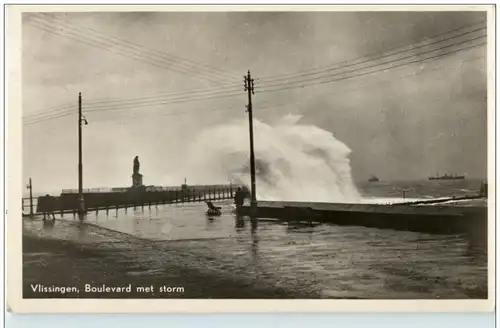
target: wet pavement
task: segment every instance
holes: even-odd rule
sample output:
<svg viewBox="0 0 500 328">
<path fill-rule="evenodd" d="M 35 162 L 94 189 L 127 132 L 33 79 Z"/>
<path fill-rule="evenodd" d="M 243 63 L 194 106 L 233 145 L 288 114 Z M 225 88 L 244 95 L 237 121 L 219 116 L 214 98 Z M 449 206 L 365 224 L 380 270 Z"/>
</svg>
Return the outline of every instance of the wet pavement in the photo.
<svg viewBox="0 0 500 328">
<path fill-rule="evenodd" d="M 88 216 L 85 224 L 81 225 L 69 215 L 62 221 L 58 219 L 53 226 L 38 220 L 24 220 L 25 234 L 42 238 L 70 241 L 75 244 L 105 252 L 114 260 L 128 263 L 122 275 L 136 279 L 146 276 L 160 278 L 165 275 L 165 267 L 170 263 L 214 277 L 242 282 L 248 285 L 278 288 L 288 292 L 290 297 L 333 298 L 422 299 L 440 299 L 486 298 L 487 282 L 486 255 L 481 247 L 474 247 L 466 237 L 457 235 L 436 235 L 358 227 L 326 225 L 291 225 L 275 221 L 260 220 L 257 226 L 251 224 L 248 218 L 236 218 L 229 203 L 222 203 L 223 215 L 212 219 L 205 217 L 205 204 L 167 205 L 152 209 L 110 211 L 107 217 L 104 212 Z M 233 297 L 239 297 L 236 289 Z"/>
</svg>

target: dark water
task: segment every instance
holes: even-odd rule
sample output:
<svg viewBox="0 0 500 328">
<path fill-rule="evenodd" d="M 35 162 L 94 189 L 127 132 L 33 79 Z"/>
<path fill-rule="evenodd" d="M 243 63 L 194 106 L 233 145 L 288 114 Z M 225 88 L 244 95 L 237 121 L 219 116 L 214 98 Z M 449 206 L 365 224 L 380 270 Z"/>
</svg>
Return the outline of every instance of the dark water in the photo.
<svg viewBox="0 0 500 328">
<path fill-rule="evenodd" d="M 369 197 L 380 198 L 378 197 L 397 198 L 402 197 L 402 190 L 407 190 L 406 195 L 407 198 L 431 198 L 448 197 L 457 196 L 455 197 L 477 194 L 481 186 L 481 180 L 469 180 L 448 180 L 432 181 L 428 180 L 416 181 L 386 182 L 382 181 L 370 183 L 371 182 L 358 182 L 358 189 L 364 197 Z"/>
<path fill-rule="evenodd" d="M 351 227 L 330 225 L 300 226 L 272 221 L 259 221 L 256 227 L 246 218 L 236 218 L 232 212 L 230 202 L 222 203 L 223 215 L 209 220 L 204 213 L 206 209 L 205 204 L 166 205 L 151 209 L 110 212 L 108 216 L 103 213 L 88 215 L 88 222 L 109 230 L 93 228 L 90 233 L 67 235 L 63 237 L 93 243 L 113 231 L 121 232 L 149 240 L 155 240 L 156 244 L 190 254 L 191 261 L 222 273 L 244 278 L 249 276 L 263 283 L 299 291 L 313 292 L 321 297 L 378 298 L 400 299 L 431 298 L 477 298 L 486 297 L 487 281 L 487 267 L 484 249 L 473 247 L 465 236 L 453 235 L 437 235 L 359 227 Z M 475 193 L 480 183 L 472 184 L 467 181 L 447 181 L 443 184 L 422 182 L 411 185 L 414 190 L 414 198 L 450 196 Z M 360 187 L 365 196 L 374 198 L 397 197 L 396 190 L 407 185 L 376 183 Z M 148 259 L 149 271 L 128 274 L 161 274 L 162 252 L 143 249 L 137 246 L 133 253 L 129 255 Z M 31 223 L 31 229 L 40 229 L 41 223 Z M 50 230 L 42 233 L 51 234 Z"/>
</svg>

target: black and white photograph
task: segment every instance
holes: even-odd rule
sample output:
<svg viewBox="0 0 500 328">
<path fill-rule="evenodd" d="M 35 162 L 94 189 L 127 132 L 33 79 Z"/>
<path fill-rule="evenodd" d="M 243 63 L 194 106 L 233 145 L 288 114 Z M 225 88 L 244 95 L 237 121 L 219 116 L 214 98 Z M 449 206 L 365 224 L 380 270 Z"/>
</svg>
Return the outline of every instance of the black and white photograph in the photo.
<svg viewBox="0 0 500 328">
<path fill-rule="evenodd" d="M 280 309 L 279 300 L 450 300 L 491 301 L 494 297 L 493 283 L 495 162 L 492 82 L 494 5 L 396 8 L 390 6 L 314 7 L 226 7 L 215 5 L 182 10 L 166 5 L 126 9 L 116 6 L 86 8 L 67 6 L 61 9 L 41 5 L 19 13 L 19 103 L 8 112 L 19 117 L 19 150 L 9 149 L 9 156 L 19 157 L 19 195 L 10 201 L 8 224 L 16 227 L 8 232 L 20 241 L 8 251 L 19 255 L 17 298 L 32 300 L 124 299 L 277 300 L 273 308 Z"/>
</svg>

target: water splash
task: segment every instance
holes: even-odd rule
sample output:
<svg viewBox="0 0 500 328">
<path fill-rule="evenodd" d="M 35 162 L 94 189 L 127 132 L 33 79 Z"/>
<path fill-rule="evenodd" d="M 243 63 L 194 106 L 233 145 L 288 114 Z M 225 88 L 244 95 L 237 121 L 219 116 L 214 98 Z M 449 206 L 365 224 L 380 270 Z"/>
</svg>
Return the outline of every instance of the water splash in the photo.
<svg viewBox="0 0 500 328">
<path fill-rule="evenodd" d="M 322 202 L 358 202 L 361 198 L 352 180 L 349 156 L 351 151 L 346 145 L 333 137 L 332 133 L 311 125 L 299 124 L 301 116 L 289 115 L 271 125 L 254 119 L 254 131 L 256 166 L 257 200 L 311 201 Z M 200 133 L 187 152 L 186 172 L 190 172 L 190 176 L 200 184 L 209 184 L 232 180 L 250 186 L 249 161 L 249 144 L 248 121 L 241 120 L 207 128 Z"/>
</svg>

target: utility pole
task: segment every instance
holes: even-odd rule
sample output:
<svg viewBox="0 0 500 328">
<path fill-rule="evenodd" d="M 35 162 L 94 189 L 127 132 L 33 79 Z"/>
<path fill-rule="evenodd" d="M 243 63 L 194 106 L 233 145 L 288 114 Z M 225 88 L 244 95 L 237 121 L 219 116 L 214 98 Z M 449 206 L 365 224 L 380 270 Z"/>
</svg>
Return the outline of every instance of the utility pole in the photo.
<svg viewBox="0 0 500 328">
<path fill-rule="evenodd" d="M 249 126 L 250 148 L 250 159 L 251 181 L 251 212 L 255 215 L 257 208 L 256 193 L 255 160 L 254 150 L 253 129 L 253 122 L 252 99 L 252 95 L 254 95 L 254 80 L 251 76 L 250 70 L 244 78 L 244 89 L 248 94 L 248 102 L 247 109 L 249 120 Z"/>
<path fill-rule="evenodd" d="M 30 176 L 29 180 L 29 184 L 27 185 L 27 189 L 29 189 L 30 209 L 30 217 L 33 217 L 33 204 L 32 187 L 32 180 Z"/>
<path fill-rule="evenodd" d="M 78 102 L 78 215 L 80 220 L 83 220 L 85 212 L 85 207 L 83 193 L 83 173 L 82 152 L 82 122 L 85 122 L 85 124 L 88 124 L 86 119 L 82 116 L 82 98 L 81 93 L 79 93 Z"/>
</svg>

